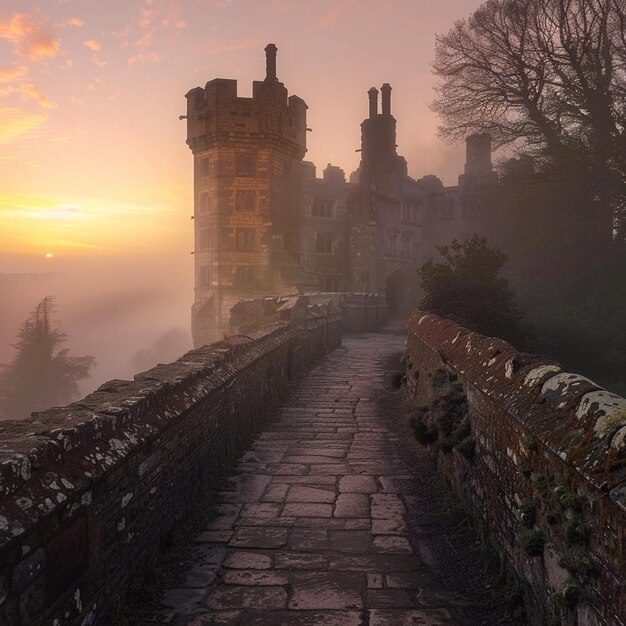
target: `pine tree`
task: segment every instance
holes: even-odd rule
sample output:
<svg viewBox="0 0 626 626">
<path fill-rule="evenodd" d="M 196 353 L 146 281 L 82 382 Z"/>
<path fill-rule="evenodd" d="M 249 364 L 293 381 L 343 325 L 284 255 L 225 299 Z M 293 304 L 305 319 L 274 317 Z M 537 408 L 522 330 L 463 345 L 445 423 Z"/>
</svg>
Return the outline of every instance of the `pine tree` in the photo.
<svg viewBox="0 0 626 626">
<path fill-rule="evenodd" d="M 17 352 L 11 365 L 3 366 L 0 372 L 0 416 L 5 419 L 21 419 L 27 417 L 30 413 L 54 406 L 60 406 L 70 403 L 78 394 L 78 381 L 89 377 L 91 368 L 95 365 L 94 356 L 72 357 L 67 349 L 57 349 L 65 341 L 68 335 L 52 327 L 51 316 L 54 311 L 54 298 L 46 297 L 37 306 L 20 328 L 17 334 L 17 342 L 12 344 Z"/>
<path fill-rule="evenodd" d="M 462 242 L 454 239 L 450 245 L 437 247 L 441 257 L 440 262 L 430 259 L 418 270 L 424 295 L 420 308 L 439 315 L 453 319 L 466 326 L 481 333 L 500 337 L 514 342 L 521 338 L 521 316 L 513 301 L 513 293 L 507 280 L 499 275 L 507 257 L 498 249 L 489 245 L 485 238 L 475 236 Z"/>
</svg>

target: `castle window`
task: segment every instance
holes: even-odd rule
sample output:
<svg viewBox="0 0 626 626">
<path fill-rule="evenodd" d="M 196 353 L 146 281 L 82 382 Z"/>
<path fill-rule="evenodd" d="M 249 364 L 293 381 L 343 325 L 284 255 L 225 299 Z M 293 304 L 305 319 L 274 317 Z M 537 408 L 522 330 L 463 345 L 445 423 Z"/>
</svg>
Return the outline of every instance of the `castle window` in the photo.
<svg viewBox="0 0 626 626">
<path fill-rule="evenodd" d="M 340 291 L 340 279 L 333 277 L 323 277 L 320 282 L 321 282 L 321 290 L 324 292 L 334 292 L 336 293 Z"/>
<path fill-rule="evenodd" d="M 253 155 L 239 155 L 237 158 L 237 175 L 242 176 L 254 176 L 255 172 L 255 161 Z"/>
<path fill-rule="evenodd" d="M 202 265 L 199 269 L 199 286 L 206 286 L 210 285 L 210 267 L 207 265 Z"/>
<path fill-rule="evenodd" d="M 200 228 L 198 235 L 198 249 L 202 251 L 209 249 L 209 236 L 210 230 L 207 228 Z"/>
<path fill-rule="evenodd" d="M 208 177 L 210 173 L 210 162 L 208 157 L 198 159 L 198 175 L 204 178 Z"/>
<path fill-rule="evenodd" d="M 256 192 L 252 191 L 240 191 L 242 190 L 236 192 L 236 211 L 241 212 L 254 212 L 256 208 Z"/>
<path fill-rule="evenodd" d="M 316 253 L 325 254 L 333 254 L 334 241 L 334 237 L 332 235 L 323 233 L 317 233 L 315 240 L 315 249 Z"/>
<path fill-rule="evenodd" d="M 408 232 L 403 234 L 402 240 L 403 246 L 403 254 L 406 259 L 414 259 L 414 237 L 413 233 Z"/>
<path fill-rule="evenodd" d="M 201 192 L 198 196 L 197 207 L 197 211 L 202 212 L 209 212 L 209 192 Z"/>
<path fill-rule="evenodd" d="M 401 221 L 409 223 L 415 224 L 419 222 L 419 209 L 418 202 L 413 199 L 408 199 L 402 204 L 401 209 Z"/>
<path fill-rule="evenodd" d="M 330 200 L 319 198 L 315 198 L 311 210 L 311 215 L 315 217 L 329 218 L 333 218 L 333 204 Z"/>
<path fill-rule="evenodd" d="M 240 266 L 235 268 L 234 285 L 241 288 L 251 288 L 255 286 L 256 275 L 254 267 Z"/>
<path fill-rule="evenodd" d="M 236 233 L 236 250 L 245 252 L 254 251 L 256 246 L 255 245 L 255 231 L 251 229 L 239 229 Z"/>
</svg>

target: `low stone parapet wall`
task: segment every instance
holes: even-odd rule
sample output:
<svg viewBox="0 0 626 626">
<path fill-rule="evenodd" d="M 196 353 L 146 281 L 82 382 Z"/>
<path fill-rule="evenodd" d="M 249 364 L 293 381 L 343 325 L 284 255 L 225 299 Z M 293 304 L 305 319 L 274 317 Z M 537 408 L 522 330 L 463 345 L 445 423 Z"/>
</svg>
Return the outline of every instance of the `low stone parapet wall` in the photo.
<svg viewBox="0 0 626 626">
<path fill-rule="evenodd" d="M 257 330 L 191 351 L 176 361 L 139 374 L 132 381 L 112 380 L 71 406 L 47 410 L 23 421 L 0 423 L 0 624 L 27 625 L 110 624 L 110 611 L 124 596 L 130 579 L 189 510 L 196 497 L 216 478 L 258 428 L 265 409 L 284 394 L 293 378 L 340 341 L 340 321 L 324 316 L 324 322 L 310 318 L 303 327 L 280 320 Z"/>
<path fill-rule="evenodd" d="M 386 299 L 384 295 L 368 293 L 336 293 L 338 294 L 319 292 L 321 293 L 306 293 L 311 303 L 334 299 L 337 307 L 340 309 L 343 321 L 343 328 L 345 333 L 357 333 L 375 330 L 381 327 L 387 322 L 388 314 Z"/>
<path fill-rule="evenodd" d="M 516 570 L 524 584 L 530 624 L 606 625 L 622 626 L 626 616 L 626 400 L 604 390 L 587 378 L 564 371 L 556 362 L 520 352 L 505 341 L 480 335 L 436 315 L 415 312 L 409 323 L 406 358 L 407 387 L 412 404 L 410 420 L 417 439 L 435 450 L 441 467 L 482 528 L 484 535 Z"/>
<path fill-rule="evenodd" d="M 302 294 L 270 297 L 240 301 L 231 310 L 230 328 L 232 333 L 245 333 L 247 330 L 257 328 L 268 322 L 281 319 L 292 321 L 302 327 L 306 326 L 303 319 L 318 320 L 313 324 L 319 324 L 322 318 L 327 317 L 329 326 L 341 320 L 341 330 L 346 333 L 354 333 L 370 331 L 382 327 L 388 319 L 388 313 L 385 295 L 363 293 L 342 293 L 309 292 Z"/>
</svg>

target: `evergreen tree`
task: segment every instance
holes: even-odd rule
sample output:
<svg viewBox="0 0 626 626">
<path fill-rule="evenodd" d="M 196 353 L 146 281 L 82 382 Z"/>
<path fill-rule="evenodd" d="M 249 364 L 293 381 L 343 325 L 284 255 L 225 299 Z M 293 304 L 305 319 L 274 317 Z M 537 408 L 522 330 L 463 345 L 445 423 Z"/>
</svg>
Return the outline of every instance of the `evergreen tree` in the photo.
<svg viewBox="0 0 626 626">
<path fill-rule="evenodd" d="M 0 372 L 0 415 L 5 419 L 21 419 L 27 417 L 30 413 L 54 406 L 60 406 L 70 403 L 78 394 L 78 381 L 89 377 L 91 368 L 96 364 L 93 356 L 70 357 L 68 349 L 57 349 L 66 339 L 66 334 L 52 327 L 51 316 L 54 311 L 54 301 L 52 297 L 45 297 L 20 328 L 17 334 L 17 341 L 13 346 L 17 352 L 11 365 L 3 366 Z"/>
<path fill-rule="evenodd" d="M 498 249 L 489 245 L 485 238 L 475 236 L 460 243 L 455 238 L 450 245 L 437 248 L 443 260 L 439 262 L 430 259 L 418 270 L 425 294 L 420 308 L 455 320 L 468 327 L 484 334 L 496 336 L 516 342 L 521 336 L 521 316 L 513 302 L 513 293 L 507 280 L 499 275 L 507 257 Z"/>
</svg>

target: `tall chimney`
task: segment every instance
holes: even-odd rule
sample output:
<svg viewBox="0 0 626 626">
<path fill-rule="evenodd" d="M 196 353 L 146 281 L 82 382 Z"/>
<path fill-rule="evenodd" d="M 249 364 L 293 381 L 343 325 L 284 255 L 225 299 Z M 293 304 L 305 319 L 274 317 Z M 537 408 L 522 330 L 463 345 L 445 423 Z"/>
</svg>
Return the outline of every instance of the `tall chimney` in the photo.
<svg viewBox="0 0 626 626">
<path fill-rule="evenodd" d="M 266 46 L 265 50 L 266 54 L 266 81 L 277 81 L 276 66 L 276 62 L 277 48 L 272 42 Z"/>
<path fill-rule="evenodd" d="M 369 118 L 371 119 L 375 117 L 378 113 L 378 90 L 373 87 L 368 91 L 369 101 Z"/>
<path fill-rule="evenodd" d="M 382 115 L 387 116 L 391 116 L 391 87 L 388 83 L 384 83 L 381 88 L 382 98 Z"/>
</svg>

